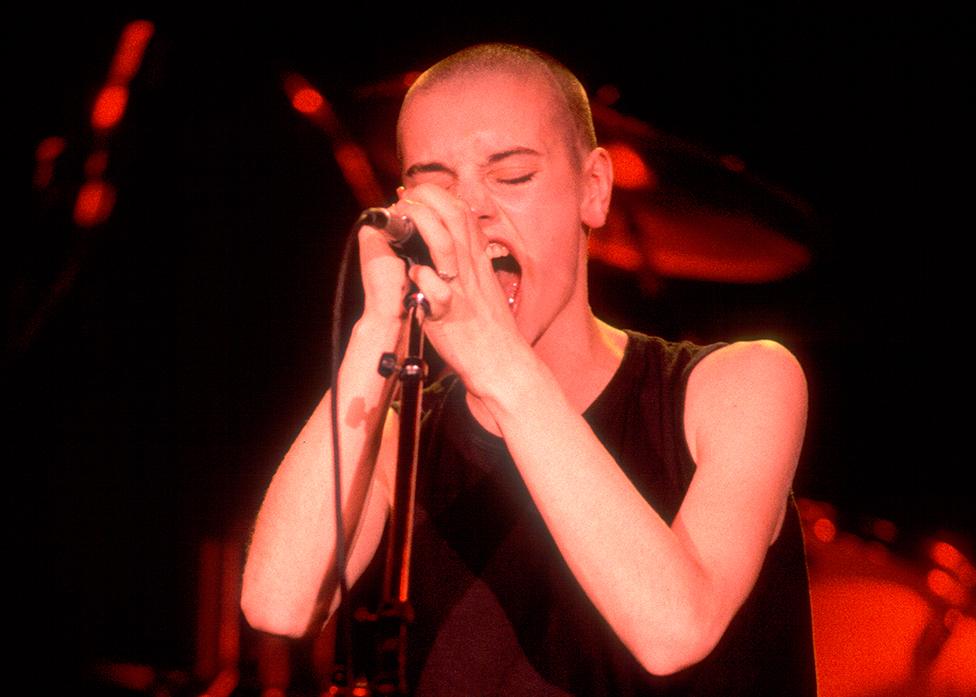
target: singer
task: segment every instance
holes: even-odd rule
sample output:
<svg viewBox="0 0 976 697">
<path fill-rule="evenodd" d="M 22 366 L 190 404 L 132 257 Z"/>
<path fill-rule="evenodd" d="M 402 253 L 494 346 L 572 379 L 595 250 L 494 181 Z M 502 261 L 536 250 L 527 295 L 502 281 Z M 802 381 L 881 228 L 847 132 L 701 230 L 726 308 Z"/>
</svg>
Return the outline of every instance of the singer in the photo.
<svg viewBox="0 0 976 697">
<path fill-rule="evenodd" d="M 432 266 L 414 265 L 408 273 L 430 302 L 424 330 L 453 373 L 425 394 L 412 574 L 416 620 L 410 630 L 410 683 L 416 695 L 816 695 L 807 579 L 799 523 L 790 494 L 806 423 L 806 382 L 800 366 L 786 349 L 770 340 L 706 346 L 671 342 L 610 326 L 591 314 L 587 291 L 587 238 L 605 223 L 614 179 L 610 157 L 596 142 L 586 94 L 574 75 L 552 58 L 518 46 L 491 44 L 468 48 L 431 67 L 411 88 L 399 113 L 398 138 L 403 177 L 393 214 L 411 219 L 430 250 Z M 259 513 L 245 569 L 242 608 L 253 627 L 300 637 L 337 603 L 329 397 L 314 412 L 276 472 Z M 408 274 L 382 232 L 365 226 L 359 236 L 365 310 L 355 327 L 338 377 L 344 517 L 350 550 L 349 578 L 359 578 L 376 554 L 391 499 L 397 415 L 390 407 L 393 382 L 376 374 L 380 354 L 397 346 Z"/>
</svg>

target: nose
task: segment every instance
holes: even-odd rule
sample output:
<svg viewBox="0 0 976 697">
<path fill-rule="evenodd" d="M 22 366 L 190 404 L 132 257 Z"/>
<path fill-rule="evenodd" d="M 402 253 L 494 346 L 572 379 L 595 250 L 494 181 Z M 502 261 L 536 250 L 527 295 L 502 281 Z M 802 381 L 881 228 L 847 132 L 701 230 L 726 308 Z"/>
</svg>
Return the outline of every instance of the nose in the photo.
<svg viewBox="0 0 976 697">
<path fill-rule="evenodd" d="M 486 221 L 492 219 L 495 213 L 495 204 L 484 182 L 473 180 L 459 181 L 456 187 L 456 194 L 469 208 L 480 221 Z"/>
</svg>

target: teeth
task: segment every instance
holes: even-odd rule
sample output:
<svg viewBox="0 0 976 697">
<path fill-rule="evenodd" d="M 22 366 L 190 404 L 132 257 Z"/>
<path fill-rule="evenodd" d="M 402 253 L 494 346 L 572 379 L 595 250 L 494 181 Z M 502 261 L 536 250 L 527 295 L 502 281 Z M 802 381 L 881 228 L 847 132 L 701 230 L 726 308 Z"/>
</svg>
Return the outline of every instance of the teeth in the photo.
<svg viewBox="0 0 976 697">
<path fill-rule="evenodd" d="M 486 252 L 487 256 L 492 259 L 508 256 L 510 253 L 509 249 L 503 244 L 496 242 L 492 242 L 487 245 Z"/>
<path fill-rule="evenodd" d="M 489 259 L 505 294 L 508 305 L 514 312 L 520 283 L 521 270 L 519 265 L 506 245 L 494 241 L 488 243 L 484 253 Z"/>
</svg>

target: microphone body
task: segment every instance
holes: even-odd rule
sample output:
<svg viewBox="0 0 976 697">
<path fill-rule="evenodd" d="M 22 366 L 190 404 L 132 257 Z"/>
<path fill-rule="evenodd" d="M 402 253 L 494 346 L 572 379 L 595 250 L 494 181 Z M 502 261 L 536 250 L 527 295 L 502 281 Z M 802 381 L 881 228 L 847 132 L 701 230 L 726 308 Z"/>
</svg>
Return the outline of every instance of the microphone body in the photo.
<svg viewBox="0 0 976 697">
<path fill-rule="evenodd" d="M 412 265 L 419 264 L 429 266 L 433 265 L 427 246 L 412 220 L 404 216 L 394 216 L 387 208 L 376 207 L 366 209 L 360 217 L 360 225 L 367 225 L 383 231 L 387 237 L 391 247 L 397 255 L 406 260 Z"/>
</svg>

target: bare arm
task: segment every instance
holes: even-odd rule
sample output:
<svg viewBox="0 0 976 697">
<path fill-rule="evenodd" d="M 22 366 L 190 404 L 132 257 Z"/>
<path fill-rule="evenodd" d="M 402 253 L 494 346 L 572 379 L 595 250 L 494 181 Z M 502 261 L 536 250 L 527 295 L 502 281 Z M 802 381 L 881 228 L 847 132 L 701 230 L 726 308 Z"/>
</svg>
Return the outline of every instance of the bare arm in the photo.
<svg viewBox="0 0 976 697">
<path fill-rule="evenodd" d="M 249 624 L 266 632 L 295 636 L 303 635 L 315 614 L 319 598 L 332 599 L 339 584 L 334 572 L 336 532 L 335 528 L 330 393 L 326 393 L 284 458 L 272 481 L 258 515 L 244 572 L 241 606 Z M 396 431 L 395 416 L 388 408 L 394 383 L 379 376 L 376 369 L 382 352 L 396 349 L 401 326 L 399 317 L 402 286 L 387 279 L 403 275 L 403 267 L 375 232 L 365 228 L 360 236 L 367 298 L 366 313 L 355 326 L 340 371 L 338 401 L 340 434 L 343 519 L 350 550 L 348 569 L 351 581 L 361 574 L 378 546 L 389 504 L 388 471 L 395 455 L 390 438 L 383 436 Z"/>
<path fill-rule="evenodd" d="M 500 428 L 531 494 L 569 566 L 591 599 L 633 654 L 651 673 L 673 673 L 704 658 L 713 648 L 753 586 L 769 545 L 778 533 L 801 445 L 806 415 L 806 389 L 802 371 L 789 353 L 771 341 L 732 345 L 707 357 L 691 374 L 686 404 L 685 429 L 698 467 L 683 504 L 671 528 L 647 504 L 544 370 L 519 370 L 498 393 L 484 399 Z"/>
</svg>

